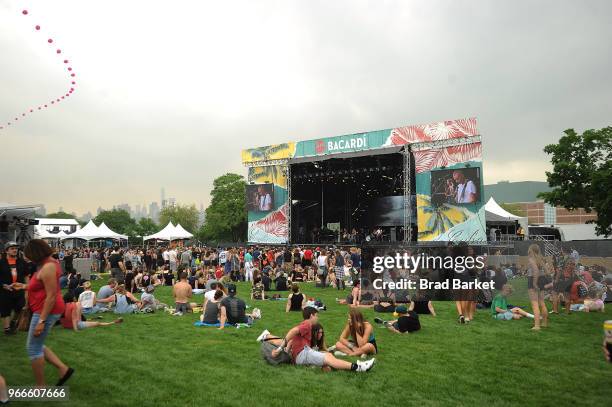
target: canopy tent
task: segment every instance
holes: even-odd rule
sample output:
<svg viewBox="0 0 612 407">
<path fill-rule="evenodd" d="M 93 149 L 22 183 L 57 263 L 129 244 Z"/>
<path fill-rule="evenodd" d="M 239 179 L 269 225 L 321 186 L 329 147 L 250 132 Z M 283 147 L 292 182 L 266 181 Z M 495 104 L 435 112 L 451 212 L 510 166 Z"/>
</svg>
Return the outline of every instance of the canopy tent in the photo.
<svg viewBox="0 0 612 407">
<path fill-rule="evenodd" d="M 144 241 L 153 239 L 158 240 L 170 241 L 175 240 L 191 239 L 193 235 L 187 231 L 179 224 L 176 226 L 169 222 L 162 230 L 152 235 L 146 236 L 144 237 Z"/>
<path fill-rule="evenodd" d="M 490 197 L 489 201 L 485 204 L 486 220 L 487 222 L 498 223 L 500 222 L 513 223 L 522 219 L 527 219 L 515 215 L 509 212 L 504 209 L 495 201 L 493 197 Z"/>
<path fill-rule="evenodd" d="M 177 234 L 178 237 L 184 239 L 189 239 L 193 237 L 193 234 L 192 234 L 187 231 L 179 224 L 177 224 L 175 228 L 175 230 Z"/>
<path fill-rule="evenodd" d="M 45 229 L 44 226 L 38 225 L 36 225 L 35 228 L 35 235 L 34 233 L 35 238 L 42 239 L 59 239 L 63 236 L 67 235 L 61 231 L 57 233 L 52 233 Z"/>
<path fill-rule="evenodd" d="M 80 239 L 89 241 L 90 240 L 102 238 L 104 237 L 100 232 L 97 226 L 96 226 L 91 219 L 84 227 L 71 234 L 66 236 L 62 238 L 62 240 L 67 239 Z"/>
<path fill-rule="evenodd" d="M 123 239 L 127 240 L 128 236 L 117 233 L 113 231 L 103 222 L 98 226 L 98 230 L 100 233 L 106 235 L 103 237 L 108 238 L 119 239 Z"/>
</svg>

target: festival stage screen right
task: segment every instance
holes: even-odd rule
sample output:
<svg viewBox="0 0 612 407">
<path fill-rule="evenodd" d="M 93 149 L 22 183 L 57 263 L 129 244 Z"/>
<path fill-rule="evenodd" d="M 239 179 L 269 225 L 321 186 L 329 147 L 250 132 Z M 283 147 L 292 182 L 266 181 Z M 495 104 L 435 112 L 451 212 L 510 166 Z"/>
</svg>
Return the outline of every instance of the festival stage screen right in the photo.
<svg viewBox="0 0 612 407">
<path fill-rule="evenodd" d="M 481 202 L 481 193 L 480 189 L 481 181 L 481 177 L 480 168 L 475 167 L 473 168 L 464 168 L 440 170 L 431 171 L 431 199 L 432 203 L 437 205 L 446 203 L 455 205 L 470 204 Z"/>
</svg>

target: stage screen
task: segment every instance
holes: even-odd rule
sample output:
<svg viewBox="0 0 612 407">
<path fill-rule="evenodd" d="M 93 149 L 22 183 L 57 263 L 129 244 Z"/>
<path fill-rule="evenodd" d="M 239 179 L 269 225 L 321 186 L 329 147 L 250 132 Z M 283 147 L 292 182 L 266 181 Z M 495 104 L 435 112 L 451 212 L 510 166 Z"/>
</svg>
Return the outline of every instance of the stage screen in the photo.
<svg viewBox="0 0 612 407">
<path fill-rule="evenodd" d="M 272 183 L 263 184 L 246 185 L 247 205 L 247 210 L 254 212 L 269 212 L 274 209 L 274 189 Z"/>
<path fill-rule="evenodd" d="M 370 224 L 372 227 L 379 226 L 402 226 L 404 221 L 404 209 L 403 204 L 404 200 L 404 196 L 384 196 L 386 197 L 377 198 L 372 200 L 369 206 L 370 220 Z M 413 194 L 412 199 L 413 203 L 412 207 L 413 211 L 413 216 L 412 218 L 413 224 L 416 220 L 416 200 Z"/>
<path fill-rule="evenodd" d="M 431 172 L 431 200 L 433 204 L 441 204 L 445 203 L 452 204 L 471 204 L 480 202 L 481 198 L 481 190 L 480 192 L 481 179 L 480 168 L 476 167 L 474 168 L 465 168 L 445 170 L 435 170 Z"/>
</svg>

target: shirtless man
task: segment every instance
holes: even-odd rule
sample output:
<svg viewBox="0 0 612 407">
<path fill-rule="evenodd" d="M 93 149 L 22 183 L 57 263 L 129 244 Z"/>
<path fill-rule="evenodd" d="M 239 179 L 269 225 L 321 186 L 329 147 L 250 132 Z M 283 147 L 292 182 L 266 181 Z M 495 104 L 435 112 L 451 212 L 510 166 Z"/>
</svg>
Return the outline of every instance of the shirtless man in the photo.
<svg viewBox="0 0 612 407">
<path fill-rule="evenodd" d="M 173 296 L 175 299 L 175 315 L 182 315 L 187 312 L 192 310 L 191 309 L 189 302 L 189 300 L 192 296 L 192 289 L 190 285 L 187 281 L 187 273 L 183 271 L 179 276 L 180 281 L 176 283 L 173 287 Z"/>
</svg>

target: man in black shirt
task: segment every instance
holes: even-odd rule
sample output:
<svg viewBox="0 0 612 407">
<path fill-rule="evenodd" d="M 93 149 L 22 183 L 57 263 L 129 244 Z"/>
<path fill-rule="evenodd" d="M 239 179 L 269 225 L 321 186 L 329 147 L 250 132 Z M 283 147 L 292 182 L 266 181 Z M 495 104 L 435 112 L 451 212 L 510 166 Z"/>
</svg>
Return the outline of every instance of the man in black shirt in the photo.
<svg viewBox="0 0 612 407">
<path fill-rule="evenodd" d="M 269 275 L 269 271 L 268 272 L 265 268 L 264 271 L 262 274 L 262 283 L 264 287 L 264 291 L 266 292 L 270 291 L 271 281 L 271 279 Z M 269 266 L 268 269 L 269 270 Z"/>
<path fill-rule="evenodd" d="M 111 277 L 116 279 L 118 284 L 123 284 L 124 282 L 126 269 L 124 264 L 123 257 L 123 252 L 121 251 L 113 250 L 109 258 L 109 260 L 111 271 Z"/>
<path fill-rule="evenodd" d="M 227 322 L 231 324 L 250 323 L 253 321 L 246 314 L 246 305 L 244 301 L 236 297 L 236 286 L 233 284 L 228 284 L 228 296 L 223 299 L 220 304 L 221 311 L 220 324 L 219 329 L 224 329 L 225 323 Z"/>
<path fill-rule="evenodd" d="M 5 334 L 11 334 L 15 332 L 16 324 L 22 310 L 25 306 L 25 289 L 26 277 L 28 274 L 28 265 L 23 259 L 18 256 L 18 245 L 14 242 L 8 242 L 5 246 L 6 254 L 0 258 L 0 316 L 4 321 L 4 330 Z M 10 319 L 13 312 L 13 320 Z"/>
<path fill-rule="evenodd" d="M 419 318 L 417 313 L 413 311 L 408 311 L 406 305 L 401 305 L 395 308 L 396 313 L 400 315 L 397 320 L 391 321 L 384 321 L 379 318 L 374 318 L 375 322 L 380 323 L 387 327 L 390 330 L 396 333 L 403 333 L 407 332 L 411 333 L 420 330 L 421 326 L 420 325 Z"/>
</svg>

